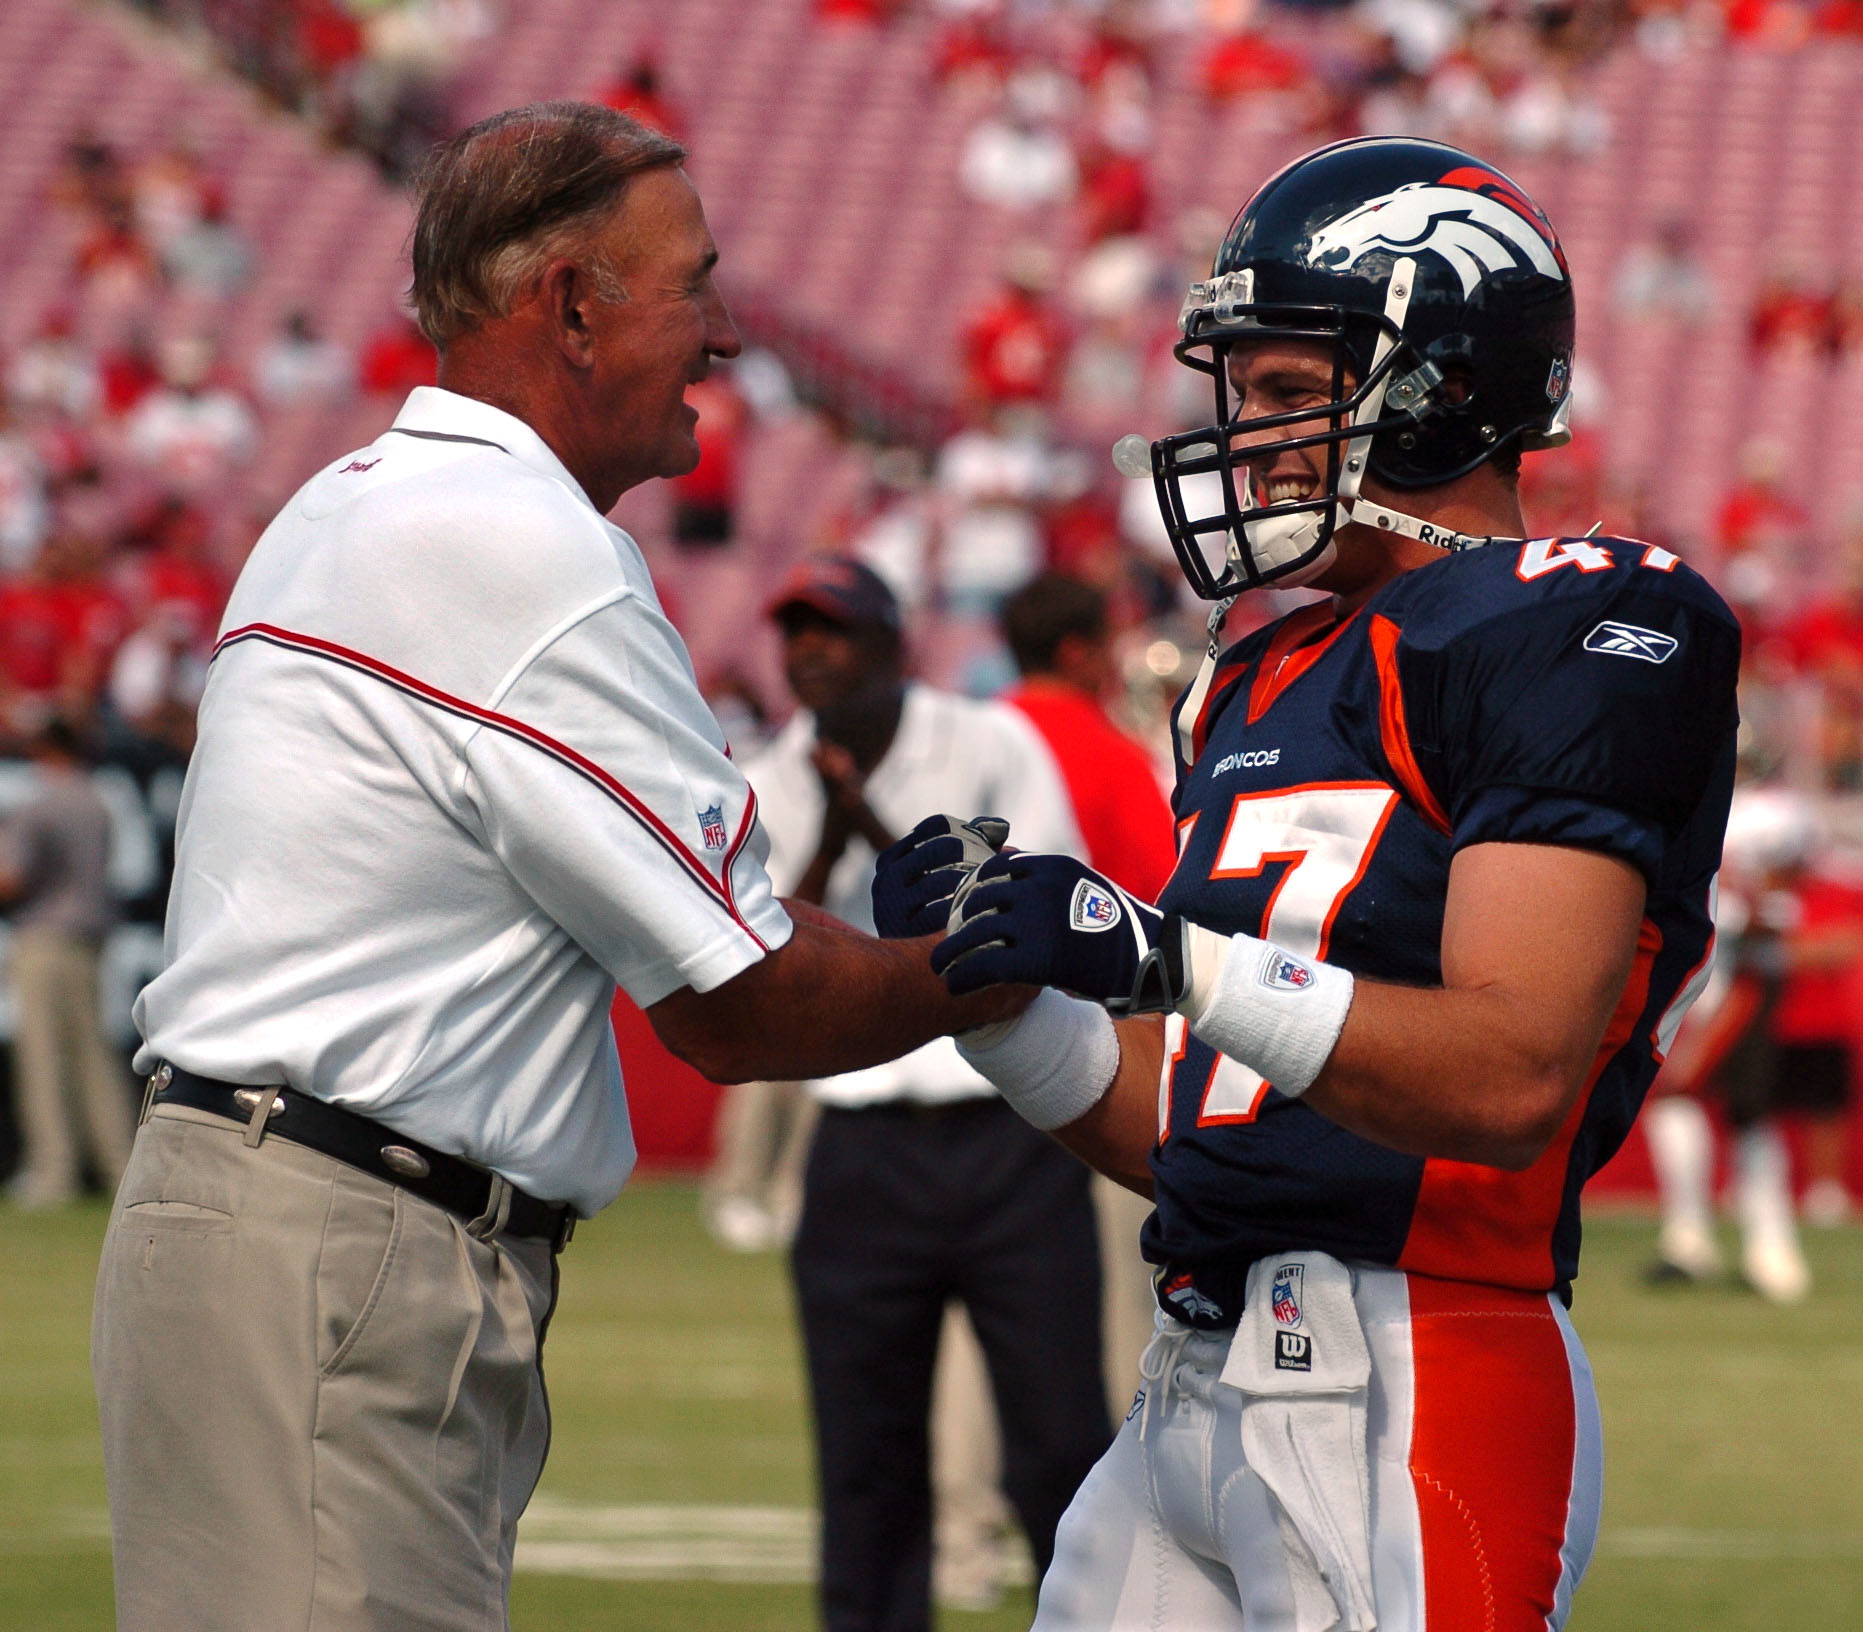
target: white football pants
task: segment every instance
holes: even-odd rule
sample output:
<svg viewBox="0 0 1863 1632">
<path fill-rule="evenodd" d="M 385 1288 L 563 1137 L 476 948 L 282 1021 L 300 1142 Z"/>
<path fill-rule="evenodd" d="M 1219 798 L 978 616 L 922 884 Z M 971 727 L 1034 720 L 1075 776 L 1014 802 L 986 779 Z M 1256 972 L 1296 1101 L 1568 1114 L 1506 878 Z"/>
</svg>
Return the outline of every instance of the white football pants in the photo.
<svg viewBox="0 0 1863 1632">
<path fill-rule="evenodd" d="M 1595 1543 L 1602 1490 L 1601 1427 L 1589 1362 L 1558 1298 L 1354 1266 L 1354 1297 L 1373 1362 L 1368 1404 L 1373 1584 L 1379 1632 L 1560 1632 Z M 1297 1632 L 1293 1596 L 1272 1497 L 1242 1456 L 1239 1391 L 1218 1382 L 1231 1334 L 1193 1332 L 1165 1316 L 1149 1360 L 1172 1362 L 1142 1389 L 1109 1451 L 1086 1479 L 1060 1525 L 1054 1561 L 1042 1585 L 1034 1632 Z"/>
</svg>

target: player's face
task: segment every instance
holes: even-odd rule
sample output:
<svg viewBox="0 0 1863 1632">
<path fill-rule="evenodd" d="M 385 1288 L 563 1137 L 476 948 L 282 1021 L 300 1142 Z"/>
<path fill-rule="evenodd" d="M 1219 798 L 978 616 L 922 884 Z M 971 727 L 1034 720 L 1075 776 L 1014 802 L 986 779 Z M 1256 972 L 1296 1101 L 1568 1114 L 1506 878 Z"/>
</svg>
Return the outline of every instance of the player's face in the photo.
<svg viewBox="0 0 1863 1632">
<path fill-rule="evenodd" d="M 685 474 L 699 462 L 694 432 L 699 414 L 683 400 L 688 387 L 706 376 L 713 358 L 737 356 L 742 344 L 711 275 L 718 257 L 695 190 L 682 170 L 664 166 L 638 176 L 595 244 L 625 292 L 625 299 L 593 301 L 589 328 L 595 351 L 594 397 L 626 487 L 647 479 Z"/>
<path fill-rule="evenodd" d="M 1257 433 L 1238 435 L 1231 444 L 1241 450 L 1260 444 L 1264 452 L 1247 460 L 1255 504 L 1261 506 L 1314 499 L 1323 493 L 1328 463 L 1326 446 L 1286 449 L 1273 446 L 1290 438 L 1322 432 L 1332 427 L 1323 411 L 1334 398 L 1333 349 L 1320 341 L 1267 339 L 1238 342 L 1230 351 L 1227 364 L 1233 418 L 1248 419 L 1312 409 L 1315 417 Z M 1349 374 L 1343 388 L 1348 394 L 1354 386 Z"/>
</svg>

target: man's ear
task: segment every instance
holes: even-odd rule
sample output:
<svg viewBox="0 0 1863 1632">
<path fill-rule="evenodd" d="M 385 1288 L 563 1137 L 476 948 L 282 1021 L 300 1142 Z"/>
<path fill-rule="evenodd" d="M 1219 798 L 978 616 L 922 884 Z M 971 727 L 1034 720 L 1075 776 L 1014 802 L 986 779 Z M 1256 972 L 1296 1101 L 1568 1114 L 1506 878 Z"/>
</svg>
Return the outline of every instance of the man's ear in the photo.
<svg viewBox="0 0 1863 1632">
<path fill-rule="evenodd" d="M 543 272 L 539 286 L 539 298 L 542 314 L 560 353 L 573 368 L 588 368 L 593 362 L 593 344 L 589 318 L 597 293 L 593 281 L 575 261 L 564 259 L 552 262 Z"/>
</svg>

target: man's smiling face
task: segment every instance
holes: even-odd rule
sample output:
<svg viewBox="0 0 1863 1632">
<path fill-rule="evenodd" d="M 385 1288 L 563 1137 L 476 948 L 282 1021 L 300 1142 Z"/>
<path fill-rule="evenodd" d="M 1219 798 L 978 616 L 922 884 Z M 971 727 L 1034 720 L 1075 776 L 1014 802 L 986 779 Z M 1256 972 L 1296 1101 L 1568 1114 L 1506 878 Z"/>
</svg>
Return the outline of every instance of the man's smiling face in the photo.
<svg viewBox="0 0 1863 1632">
<path fill-rule="evenodd" d="M 621 206 L 591 244 L 626 294 L 621 299 L 595 301 L 589 319 L 595 371 L 592 389 L 600 416 L 627 468 L 620 472 L 624 489 L 647 479 L 682 475 L 697 466 L 699 452 L 694 433 L 698 413 L 683 400 L 686 389 L 708 374 L 712 358 L 736 356 L 742 344 L 711 275 L 718 256 L 696 193 L 682 170 L 663 166 L 633 180 Z"/>
<path fill-rule="evenodd" d="M 1322 341 L 1266 337 L 1237 342 L 1230 350 L 1226 365 L 1234 419 L 1242 420 L 1312 409 L 1313 419 L 1233 438 L 1238 450 L 1261 447 L 1261 452 L 1247 461 L 1254 504 L 1261 506 L 1323 498 L 1328 462 L 1327 445 L 1292 449 L 1276 446 L 1290 438 L 1320 433 L 1334 426 L 1323 413 L 1335 396 L 1332 346 Z M 1342 389 L 1349 393 L 1353 383 L 1348 373 Z"/>
</svg>

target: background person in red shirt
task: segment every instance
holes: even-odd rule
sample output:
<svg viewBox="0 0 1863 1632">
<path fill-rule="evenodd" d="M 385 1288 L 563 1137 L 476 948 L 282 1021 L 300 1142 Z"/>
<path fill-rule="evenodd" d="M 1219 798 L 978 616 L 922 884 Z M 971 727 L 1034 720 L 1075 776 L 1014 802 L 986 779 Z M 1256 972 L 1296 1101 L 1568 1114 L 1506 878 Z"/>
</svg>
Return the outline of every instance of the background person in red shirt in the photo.
<svg viewBox="0 0 1863 1632">
<path fill-rule="evenodd" d="M 1005 604 L 1000 622 L 1022 681 L 1002 698 L 1026 715 L 1047 742 L 1061 768 L 1091 864 L 1143 900 L 1155 900 L 1175 864 L 1174 824 L 1149 753 L 1114 723 L 1104 705 L 1117 674 L 1105 596 L 1089 584 L 1056 572 L 1034 578 Z"/>
<path fill-rule="evenodd" d="M 1844 1181 L 1848 1108 L 1850 1103 L 1859 961 L 1863 959 L 1863 886 L 1814 869 L 1795 891 L 1800 915 L 1792 940 L 1792 963 L 1771 1022 L 1778 1051 L 1778 1079 L 1774 1109 L 1801 1112 L 1805 1118 L 1803 1215 L 1812 1224 L 1828 1228 L 1846 1221 L 1851 1205 Z"/>
<path fill-rule="evenodd" d="M 47 539 L 26 574 L 0 581 L 0 742 L 29 740 L 54 713 L 81 727 L 89 724 L 111 658 L 127 627 L 123 606 L 97 572 L 98 541 L 70 529 L 61 529 Z"/>
<path fill-rule="evenodd" d="M 962 338 L 966 392 L 975 403 L 992 407 L 1008 403 L 1045 403 L 1053 398 L 1069 346 L 1066 328 L 1048 302 L 1055 278 L 1054 260 L 1044 246 L 1024 242 L 1009 254 L 1001 290 L 966 323 Z"/>
</svg>

